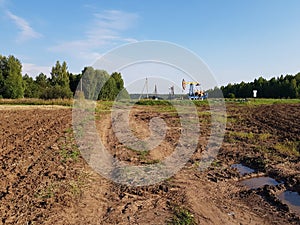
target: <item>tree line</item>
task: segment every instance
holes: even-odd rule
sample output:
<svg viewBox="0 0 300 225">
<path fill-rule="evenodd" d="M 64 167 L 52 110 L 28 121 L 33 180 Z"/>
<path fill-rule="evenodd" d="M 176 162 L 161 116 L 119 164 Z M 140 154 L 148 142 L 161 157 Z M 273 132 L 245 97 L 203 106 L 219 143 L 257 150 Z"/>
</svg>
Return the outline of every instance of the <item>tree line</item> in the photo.
<svg viewBox="0 0 300 225">
<path fill-rule="evenodd" d="M 295 75 L 288 75 L 284 76 L 282 75 L 279 77 L 274 77 L 268 80 L 262 77 L 260 77 L 252 82 L 244 82 L 232 84 L 230 83 L 225 86 L 221 86 L 220 88 L 216 87 L 208 91 L 210 97 L 212 97 L 221 91 L 222 91 L 225 98 L 248 98 L 253 97 L 253 90 L 257 90 L 257 97 L 260 98 L 300 98 L 300 72 Z"/>
<path fill-rule="evenodd" d="M 81 73 L 77 74 L 73 74 L 68 71 L 67 63 L 65 61 L 61 63 L 58 60 L 51 70 L 50 77 L 42 73 L 33 78 L 27 74 L 22 75 L 22 64 L 17 58 L 11 55 L 7 57 L 0 55 L 0 98 L 39 98 L 43 99 L 72 98 L 77 89 L 84 93 L 84 97 L 88 99 L 101 100 L 113 100 L 117 97 L 122 98 L 129 98 L 129 94 L 124 87 L 124 82 L 121 74 L 116 72 L 109 74 L 104 70 L 99 70 L 92 67 L 85 67 Z M 230 82 L 227 86 L 216 87 L 207 91 L 210 97 L 219 97 L 222 92 L 225 98 L 248 98 L 253 96 L 253 90 L 257 90 L 257 97 L 262 98 L 300 98 L 300 72 L 295 75 L 289 75 L 272 78 L 268 80 L 262 77 L 260 77 L 252 82 L 244 82 L 232 84 Z"/>
<path fill-rule="evenodd" d="M 124 87 L 124 82 L 121 74 L 116 72 L 115 72 L 110 75 L 104 70 L 99 70 L 92 67 L 85 67 L 80 74 L 73 74 L 68 71 L 67 63 L 65 61 L 61 63 L 58 60 L 51 70 L 50 77 L 42 73 L 33 78 L 27 74 L 22 75 L 22 64 L 17 58 L 11 55 L 7 57 L 0 55 L 0 98 L 38 98 L 45 99 L 68 98 L 72 98 L 77 90 L 85 94 L 85 98 L 97 100 L 113 100 L 118 96 L 121 98 L 129 98 L 129 94 Z"/>
</svg>

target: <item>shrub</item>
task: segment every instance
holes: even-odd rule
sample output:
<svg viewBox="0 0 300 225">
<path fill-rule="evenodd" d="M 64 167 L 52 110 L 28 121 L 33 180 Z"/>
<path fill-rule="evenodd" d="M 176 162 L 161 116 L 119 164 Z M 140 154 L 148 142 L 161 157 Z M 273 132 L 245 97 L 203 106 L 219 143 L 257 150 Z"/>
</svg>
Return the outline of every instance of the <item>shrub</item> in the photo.
<svg viewBox="0 0 300 225">
<path fill-rule="evenodd" d="M 72 98 L 73 93 L 71 91 L 69 87 L 64 87 L 56 85 L 45 89 L 41 95 L 40 97 L 43 99 L 55 99 L 62 98 L 60 99 Z"/>
</svg>

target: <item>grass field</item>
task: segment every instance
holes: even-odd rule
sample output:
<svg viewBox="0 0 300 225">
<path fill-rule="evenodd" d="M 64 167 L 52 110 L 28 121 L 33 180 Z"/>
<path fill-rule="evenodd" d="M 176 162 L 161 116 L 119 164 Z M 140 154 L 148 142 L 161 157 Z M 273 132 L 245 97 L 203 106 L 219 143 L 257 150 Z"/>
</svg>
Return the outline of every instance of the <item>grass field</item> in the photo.
<svg viewBox="0 0 300 225">
<path fill-rule="evenodd" d="M 37 99 L 24 98 L 20 99 L 0 99 L 0 105 L 55 105 L 68 106 L 72 106 L 73 104 L 73 100 L 71 99 L 55 99 L 49 100 Z"/>
<path fill-rule="evenodd" d="M 49 100 L 37 99 L 24 98 L 20 99 L 0 99 L 0 105 L 51 105 L 72 106 L 73 104 L 73 99 L 53 99 Z M 226 103 L 233 103 L 249 105 L 260 105 L 281 104 L 300 104 L 300 99 L 258 99 L 250 98 L 248 99 L 224 99 Z M 176 104 L 188 105 L 192 102 L 189 100 L 173 100 L 170 102 L 169 100 L 140 100 L 136 101 L 132 100 L 128 102 L 135 103 L 138 105 L 143 105 L 156 106 L 154 105 L 163 106 L 171 106 L 172 104 L 171 102 L 176 102 Z M 192 101 L 196 106 L 207 105 L 211 103 L 220 101 L 217 99 L 213 99 L 213 98 L 208 101 L 207 100 L 201 101 Z M 113 101 L 97 101 L 100 108 L 109 108 L 113 105 Z"/>
</svg>

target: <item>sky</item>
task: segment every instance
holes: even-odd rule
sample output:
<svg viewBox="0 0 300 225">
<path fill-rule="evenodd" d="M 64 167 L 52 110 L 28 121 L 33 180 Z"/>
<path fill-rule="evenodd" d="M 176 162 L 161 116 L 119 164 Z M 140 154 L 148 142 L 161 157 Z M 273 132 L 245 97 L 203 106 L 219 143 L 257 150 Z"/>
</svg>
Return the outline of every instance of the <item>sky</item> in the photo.
<svg viewBox="0 0 300 225">
<path fill-rule="evenodd" d="M 205 0 L 191 0 L 187 1 L 177 0 L 152 1 L 130 0 L 76 0 L 64 1 L 52 0 L 47 1 L 27 0 L 0 0 L 0 55 L 15 55 L 23 64 L 23 72 L 35 78 L 41 71 L 49 76 L 51 68 L 57 60 L 66 61 L 70 72 L 75 73 L 80 73 L 84 67 L 92 65 L 102 56 L 121 45 L 149 40 L 157 40 L 173 43 L 191 51 L 203 60 L 212 73 L 218 85 L 224 85 L 244 81 L 249 82 L 260 76 L 268 78 L 289 74 L 295 74 L 300 71 L 300 0 Z M 131 82 L 124 76 L 125 84 Z M 204 78 L 200 83 L 206 83 Z M 178 83 L 179 78 L 173 81 Z"/>
</svg>

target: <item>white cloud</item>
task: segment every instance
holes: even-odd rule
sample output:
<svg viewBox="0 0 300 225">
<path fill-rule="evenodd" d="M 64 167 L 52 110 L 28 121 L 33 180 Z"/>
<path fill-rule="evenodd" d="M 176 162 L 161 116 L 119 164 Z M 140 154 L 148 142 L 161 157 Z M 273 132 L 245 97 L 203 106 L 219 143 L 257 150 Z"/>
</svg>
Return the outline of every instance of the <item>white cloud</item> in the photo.
<svg viewBox="0 0 300 225">
<path fill-rule="evenodd" d="M 123 37 L 122 33 L 132 27 L 136 22 L 138 18 L 137 14 L 114 10 L 106 11 L 100 13 L 95 13 L 94 18 L 89 28 L 85 31 L 82 39 L 78 40 L 66 41 L 50 48 L 51 51 L 68 54 L 68 55 L 75 56 L 80 59 L 87 62 L 93 62 L 100 57 L 99 50 L 103 47 L 113 47 L 116 45 L 127 43 L 136 42 L 137 40 L 133 38 L 127 37 Z"/>
<path fill-rule="evenodd" d="M 13 21 L 20 30 L 20 34 L 18 38 L 17 37 L 17 41 L 25 41 L 27 40 L 41 37 L 42 35 L 34 30 L 26 20 L 14 14 L 9 11 L 6 12 L 6 13 L 9 18 Z"/>
<path fill-rule="evenodd" d="M 22 74 L 26 74 L 26 72 L 29 76 L 34 77 L 38 76 L 40 73 L 44 73 L 45 75 L 49 76 L 51 69 L 51 67 L 49 66 L 40 66 L 30 63 L 22 63 L 23 68 L 22 69 Z"/>
</svg>

